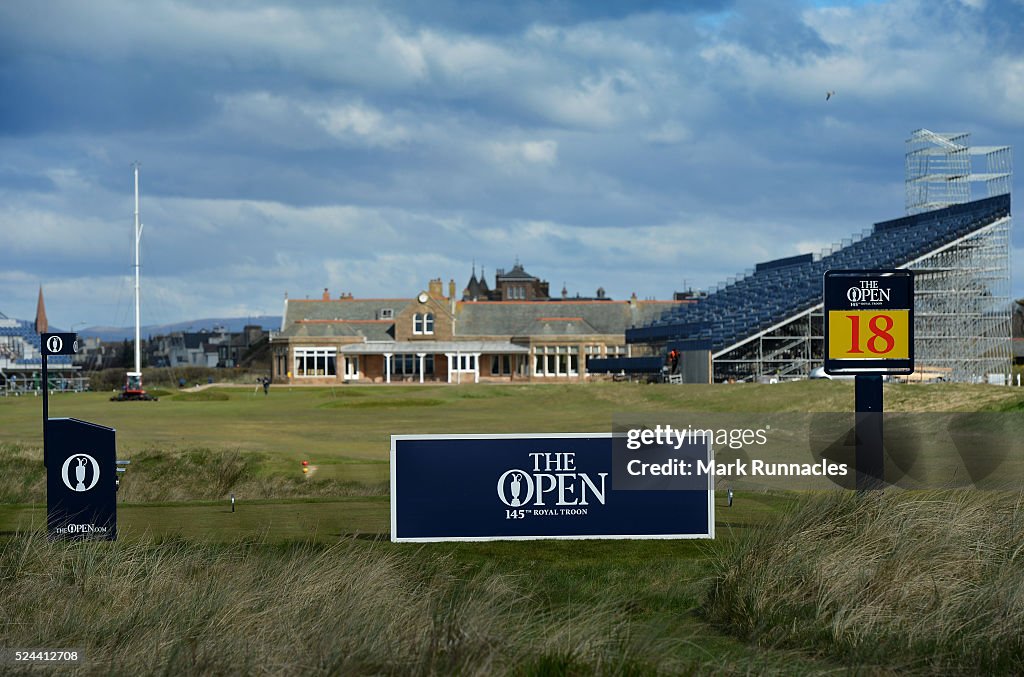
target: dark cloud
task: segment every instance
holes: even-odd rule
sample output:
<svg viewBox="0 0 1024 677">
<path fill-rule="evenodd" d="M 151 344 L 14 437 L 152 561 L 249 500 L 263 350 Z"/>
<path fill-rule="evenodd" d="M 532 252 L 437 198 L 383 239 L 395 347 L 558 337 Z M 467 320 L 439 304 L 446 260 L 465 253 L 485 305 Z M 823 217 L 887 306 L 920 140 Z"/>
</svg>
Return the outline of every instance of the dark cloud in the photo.
<svg viewBox="0 0 1024 677">
<path fill-rule="evenodd" d="M 634 15 L 652 13 L 689 15 L 724 11 L 733 4 L 733 0 L 634 0 L 630 2 L 621 2 L 614 0 L 522 0 L 515 2 L 496 0 L 469 3 L 458 0 L 436 0 L 426 3 L 415 0 L 386 0 L 379 5 L 391 14 L 418 25 L 434 26 L 473 33 L 496 34 L 518 33 L 533 24 L 539 23 L 562 26 L 570 26 L 587 22 L 620 20 Z"/>
<path fill-rule="evenodd" d="M 52 55 L 42 56 L 29 55 L 8 60 L 0 70 L 0 90 L 5 94 L 0 100 L 0 135 L 35 135 L 47 132 L 66 133 L 130 133 L 144 131 L 157 133 L 191 128 L 216 110 L 211 91 L 205 89 L 201 78 L 187 71 L 175 70 L 173 64 L 155 63 L 113 64 Z"/>
<path fill-rule="evenodd" d="M 42 174 L 20 171 L 10 167 L 0 167 L 0 186 L 4 190 L 16 193 L 48 193 L 56 190 L 56 186 L 50 178 Z"/>
<path fill-rule="evenodd" d="M 805 8 L 798 4 L 781 0 L 741 0 L 732 10 L 722 29 L 722 37 L 739 42 L 755 52 L 766 56 L 777 62 L 793 61 L 801 63 L 814 58 L 827 56 L 832 49 L 815 30 L 804 22 L 801 15 Z"/>
</svg>

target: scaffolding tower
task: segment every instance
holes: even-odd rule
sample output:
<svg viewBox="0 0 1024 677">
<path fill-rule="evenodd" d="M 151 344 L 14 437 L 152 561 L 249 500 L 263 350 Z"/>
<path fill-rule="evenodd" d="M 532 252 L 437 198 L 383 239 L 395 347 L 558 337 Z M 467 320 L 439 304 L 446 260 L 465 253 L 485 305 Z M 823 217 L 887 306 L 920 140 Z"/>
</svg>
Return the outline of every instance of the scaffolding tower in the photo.
<svg viewBox="0 0 1024 677">
<path fill-rule="evenodd" d="M 1010 253 L 1012 218 L 1009 214 L 984 227 L 899 266 L 915 272 L 915 372 L 909 380 L 983 381 L 991 374 L 1009 374 L 1012 359 Z M 906 166 L 906 214 L 914 215 L 977 199 L 1010 193 L 1012 181 L 1012 156 L 1010 146 L 970 146 L 968 133 L 936 133 L 920 128 L 907 141 Z M 823 305 L 817 304 L 738 341 L 712 354 L 715 381 L 802 378 L 824 361 Z M 985 172 L 972 172 L 972 158 L 983 158 Z M 984 183 L 986 194 L 972 198 L 971 185 Z M 833 253 L 830 249 L 816 256 L 816 260 Z"/>
<path fill-rule="evenodd" d="M 973 382 L 985 380 L 989 374 L 1009 374 L 1011 360 L 1011 309 L 1009 263 L 1011 219 L 1006 217 L 900 267 L 915 271 L 915 373 L 906 380 Z M 817 304 L 758 333 L 712 354 L 714 379 L 744 381 L 804 378 L 824 361 L 823 304 Z"/>
<path fill-rule="evenodd" d="M 906 213 L 911 215 L 972 201 L 972 184 L 984 183 L 986 197 L 1010 193 L 1012 170 L 1012 158 L 1009 146 L 971 146 L 969 142 L 970 133 L 938 133 L 925 129 L 917 129 L 906 142 L 905 173 Z M 983 158 L 984 172 L 974 172 L 974 157 Z"/>
</svg>

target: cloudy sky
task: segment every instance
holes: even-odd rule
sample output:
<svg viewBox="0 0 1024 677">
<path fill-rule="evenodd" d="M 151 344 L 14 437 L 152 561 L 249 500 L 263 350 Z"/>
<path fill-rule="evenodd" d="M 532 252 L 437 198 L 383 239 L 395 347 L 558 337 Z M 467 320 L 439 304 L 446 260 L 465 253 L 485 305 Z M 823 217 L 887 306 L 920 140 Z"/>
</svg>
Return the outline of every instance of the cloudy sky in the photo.
<svg viewBox="0 0 1024 677">
<path fill-rule="evenodd" d="M 474 262 L 489 275 L 519 259 L 531 273 L 586 296 L 602 285 L 612 297 L 667 297 L 683 287 L 706 288 L 763 260 L 822 249 L 876 222 L 904 214 L 904 142 L 915 128 L 971 132 L 973 144 L 1024 146 L 1024 3 L 1011 0 L 764 1 L 726 0 L 604 2 L 589 0 L 319 2 L 51 1 L 11 0 L 0 6 L 0 313 L 30 319 L 42 283 L 52 324 L 131 325 L 132 162 L 141 162 L 144 323 L 280 313 L 283 299 L 351 292 L 358 297 L 412 296 L 433 277 L 455 278 L 461 292 Z M 1024 297 L 1024 276 L 1014 271 L 1014 294 Z M 1016 236 L 1014 259 L 1020 263 L 1024 236 Z"/>
</svg>

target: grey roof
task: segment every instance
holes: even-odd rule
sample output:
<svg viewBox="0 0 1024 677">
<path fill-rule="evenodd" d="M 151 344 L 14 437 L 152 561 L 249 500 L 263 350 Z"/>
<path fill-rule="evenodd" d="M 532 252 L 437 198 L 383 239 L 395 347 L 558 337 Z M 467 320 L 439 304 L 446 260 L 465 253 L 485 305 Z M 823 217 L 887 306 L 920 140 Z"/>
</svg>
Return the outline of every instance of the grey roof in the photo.
<svg viewBox="0 0 1024 677">
<path fill-rule="evenodd" d="M 413 299 L 341 299 L 324 301 L 319 299 L 313 300 L 290 299 L 286 301 L 283 327 L 287 328 L 292 323 L 299 320 L 378 320 L 381 309 L 392 309 L 396 315 L 407 305 L 411 303 Z"/>
<path fill-rule="evenodd" d="M 208 334 L 197 332 L 183 332 L 183 344 L 186 349 L 201 349 L 204 341 L 208 336 Z"/>
<path fill-rule="evenodd" d="M 372 341 L 388 341 L 393 339 L 393 321 L 381 319 L 381 310 L 390 309 L 395 316 L 410 303 L 411 299 L 396 298 L 392 299 L 358 299 L 314 300 L 290 299 L 286 302 L 283 330 L 278 335 L 284 338 L 317 338 L 356 337 Z"/>
<path fill-rule="evenodd" d="M 283 338 L 322 338 L 345 337 L 360 337 L 370 341 L 388 341 L 392 339 L 393 323 L 389 321 L 352 323 L 346 322 L 323 321 L 305 322 L 299 321 L 290 324 L 278 335 Z"/>
<path fill-rule="evenodd" d="M 496 274 L 497 279 L 506 280 L 529 280 L 540 279 L 526 272 L 522 265 L 517 263 L 514 266 L 510 272 L 501 271 Z"/>
<path fill-rule="evenodd" d="M 623 334 L 627 328 L 648 325 L 668 310 L 681 304 L 673 301 L 613 301 L 553 300 L 549 301 L 481 301 L 460 303 L 455 326 L 456 338 L 534 336 L 579 336 L 609 334 Z M 284 328 L 279 336 L 283 338 L 302 338 L 360 337 L 367 341 L 393 341 L 394 330 L 392 321 L 378 321 L 382 309 L 391 308 L 396 316 L 412 299 L 380 299 L 366 300 L 340 299 L 336 300 L 289 300 L 286 305 Z"/>
<path fill-rule="evenodd" d="M 603 334 L 623 334 L 627 328 L 646 325 L 669 309 L 678 306 L 679 302 L 665 301 L 639 301 L 632 305 L 628 302 L 604 301 L 547 301 L 543 302 L 479 302 L 462 304 L 456 324 L 456 334 L 460 337 L 483 336 L 572 335 Z"/>
<path fill-rule="evenodd" d="M 454 353 L 529 353 L 528 347 L 504 341 L 388 341 L 386 342 L 367 342 L 342 346 L 339 350 L 343 354 L 426 353 L 433 354 Z"/>
<path fill-rule="evenodd" d="M 530 335 L 586 335 L 604 333 L 599 331 L 583 318 L 554 318 L 544 317 L 533 320 L 526 333 Z"/>
</svg>

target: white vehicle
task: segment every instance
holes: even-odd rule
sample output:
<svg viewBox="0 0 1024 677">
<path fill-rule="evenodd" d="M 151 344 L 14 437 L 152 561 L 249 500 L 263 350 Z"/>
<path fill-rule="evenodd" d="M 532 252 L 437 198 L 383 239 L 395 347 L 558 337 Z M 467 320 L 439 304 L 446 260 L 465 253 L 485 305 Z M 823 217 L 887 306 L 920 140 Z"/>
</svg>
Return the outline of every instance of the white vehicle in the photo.
<svg viewBox="0 0 1024 677">
<path fill-rule="evenodd" d="M 853 380 L 856 378 L 852 375 L 830 375 L 826 373 L 822 365 L 811 370 L 809 377 L 811 379 L 844 380 Z"/>
</svg>

